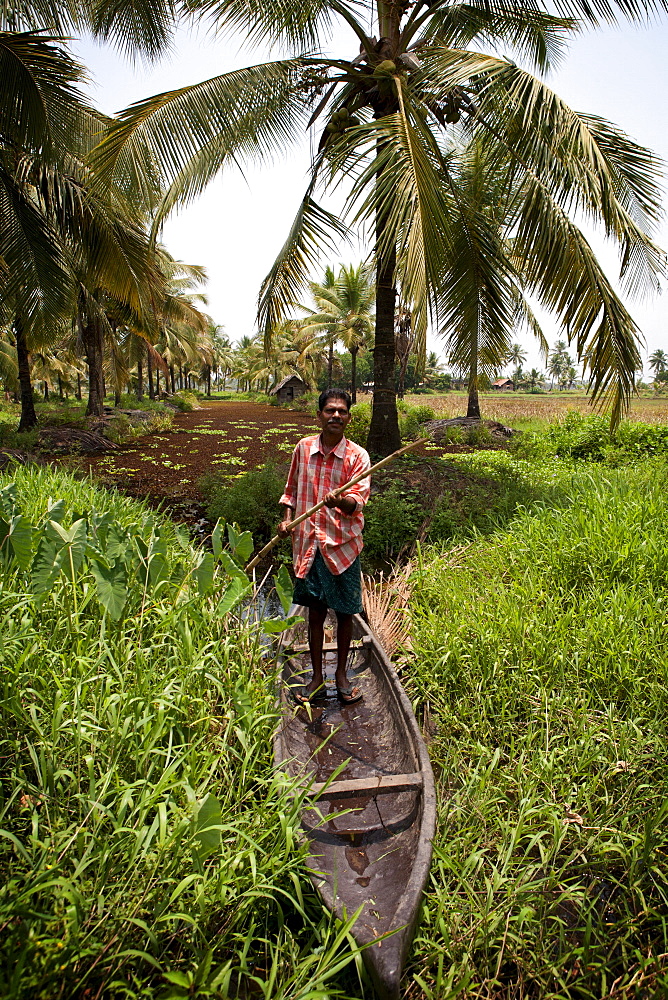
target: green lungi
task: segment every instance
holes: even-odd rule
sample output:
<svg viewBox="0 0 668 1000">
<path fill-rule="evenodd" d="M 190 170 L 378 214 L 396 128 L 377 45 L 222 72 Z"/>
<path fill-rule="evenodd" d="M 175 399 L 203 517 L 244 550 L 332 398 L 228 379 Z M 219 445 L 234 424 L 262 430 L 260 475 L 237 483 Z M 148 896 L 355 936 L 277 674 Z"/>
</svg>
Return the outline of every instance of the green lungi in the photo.
<svg viewBox="0 0 668 1000">
<path fill-rule="evenodd" d="M 318 549 L 313 563 L 306 577 L 302 579 L 296 578 L 293 599 L 295 604 L 310 607 L 326 607 L 341 614 L 357 614 L 362 612 L 361 575 L 359 555 L 347 570 L 338 575 L 333 574 L 327 566 L 319 549 Z"/>
</svg>

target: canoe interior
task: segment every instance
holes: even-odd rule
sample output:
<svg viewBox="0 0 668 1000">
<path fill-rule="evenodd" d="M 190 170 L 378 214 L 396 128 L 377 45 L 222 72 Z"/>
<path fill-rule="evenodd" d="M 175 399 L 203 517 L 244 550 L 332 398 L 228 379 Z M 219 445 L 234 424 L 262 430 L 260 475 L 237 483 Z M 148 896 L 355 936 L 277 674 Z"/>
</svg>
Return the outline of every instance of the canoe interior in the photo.
<svg viewBox="0 0 668 1000">
<path fill-rule="evenodd" d="M 274 742 L 277 762 L 293 776 L 302 775 L 312 782 L 345 781 L 414 774 L 414 787 L 376 795 L 366 790 L 352 796 L 348 785 L 345 795 L 319 799 L 303 812 L 303 830 L 310 843 L 309 865 L 315 885 L 327 905 L 342 918 L 362 909 L 351 932 L 360 945 L 370 945 L 362 954 L 380 997 L 398 997 L 400 972 L 410 941 L 430 861 L 434 811 L 433 778 L 427 755 L 412 712 L 393 670 L 362 620 L 354 618 L 353 646 L 348 663 L 348 678 L 363 689 L 364 699 L 351 706 L 339 704 L 334 685 L 336 651 L 325 651 L 324 663 L 328 700 L 312 703 L 310 711 L 293 706 L 287 689 L 311 676 L 308 652 L 284 653 L 281 692 L 282 720 Z M 303 625 L 289 637 L 292 646 L 306 644 L 306 631 Z M 335 621 L 328 622 L 330 643 L 335 643 Z"/>
</svg>

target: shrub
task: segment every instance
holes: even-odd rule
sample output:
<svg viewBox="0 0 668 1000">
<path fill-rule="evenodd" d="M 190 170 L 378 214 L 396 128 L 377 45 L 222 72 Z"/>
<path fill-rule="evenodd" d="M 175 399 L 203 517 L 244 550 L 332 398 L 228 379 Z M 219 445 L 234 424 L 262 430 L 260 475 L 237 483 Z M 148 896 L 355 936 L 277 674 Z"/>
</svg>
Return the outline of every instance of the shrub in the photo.
<svg viewBox="0 0 668 1000">
<path fill-rule="evenodd" d="M 367 557 L 373 559 L 385 559 L 396 556 L 403 547 L 415 539 L 425 516 L 425 510 L 419 499 L 418 491 L 405 488 L 399 483 L 393 483 L 386 491 L 371 498 L 365 510 L 364 551 Z"/>
<path fill-rule="evenodd" d="M 560 457 L 618 465 L 642 456 L 668 453 L 668 426 L 660 424 L 651 424 L 638 421 L 624 421 L 613 431 L 607 418 L 600 415 L 585 415 L 575 412 L 569 412 L 564 419 L 549 426 L 545 432 L 522 435 L 525 439 L 513 443 L 512 450 L 523 458 L 543 457 L 550 454 Z"/>
<path fill-rule="evenodd" d="M 198 397 L 190 391 L 183 390 L 171 396 L 171 402 L 182 412 L 192 412 L 198 405 Z"/>
<path fill-rule="evenodd" d="M 355 403 L 351 410 L 351 419 L 346 429 L 346 437 L 365 448 L 368 436 L 371 419 L 372 408 L 370 403 Z"/>
<path fill-rule="evenodd" d="M 207 503 L 207 513 L 212 520 L 221 518 L 230 523 L 235 523 L 243 530 L 249 530 L 257 538 L 267 538 L 271 536 L 279 519 L 280 511 L 278 502 L 285 486 L 285 475 L 273 464 L 269 463 L 234 478 L 222 473 L 214 473 L 203 478 L 199 485 Z"/>
</svg>

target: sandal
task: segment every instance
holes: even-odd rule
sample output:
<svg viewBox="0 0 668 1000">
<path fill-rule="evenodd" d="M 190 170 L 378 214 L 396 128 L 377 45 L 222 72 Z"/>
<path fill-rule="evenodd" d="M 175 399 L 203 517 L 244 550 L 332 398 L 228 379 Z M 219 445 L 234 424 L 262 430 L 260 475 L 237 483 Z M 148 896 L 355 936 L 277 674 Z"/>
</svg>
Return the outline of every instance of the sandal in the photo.
<svg viewBox="0 0 668 1000">
<path fill-rule="evenodd" d="M 321 701 L 327 699 L 327 692 L 325 684 L 321 684 L 315 691 L 309 693 L 307 686 L 296 688 L 290 688 L 290 694 L 293 701 L 297 706 L 305 707 L 312 702 Z"/>
<path fill-rule="evenodd" d="M 361 700 L 363 696 L 361 689 L 357 686 L 350 686 L 346 688 L 341 688 L 337 686 L 337 697 L 342 704 L 348 705 L 353 704 Z"/>
</svg>

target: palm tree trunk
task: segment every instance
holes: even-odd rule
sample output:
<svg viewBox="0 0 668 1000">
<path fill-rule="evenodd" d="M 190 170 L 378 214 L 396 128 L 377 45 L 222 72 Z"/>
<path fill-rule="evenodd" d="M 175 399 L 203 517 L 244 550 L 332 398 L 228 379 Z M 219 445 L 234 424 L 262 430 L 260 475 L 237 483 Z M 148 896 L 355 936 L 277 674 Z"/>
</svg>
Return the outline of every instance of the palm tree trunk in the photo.
<svg viewBox="0 0 668 1000">
<path fill-rule="evenodd" d="M 147 344 L 147 368 L 148 390 L 149 399 L 153 400 L 155 397 L 153 379 L 153 370 L 151 354 Z"/>
<path fill-rule="evenodd" d="M 159 399 L 160 397 L 160 370 L 156 366 L 156 398 Z"/>
<path fill-rule="evenodd" d="M 76 396 L 77 400 L 81 401 L 82 397 L 81 376 L 79 372 L 77 372 L 77 383 Z"/>
<path fill-rule="evenodd" d="M 140 357 L 137 362 L 137 399 L 141 401 L 143 398 L 143 365 Z"/>
<path fill-rule="evenodd" d="M 334 338 L 332 337 L 329 342 L 328 363 L 328 370 L 327 389 L 332 388 L 333 374 L 334 343 Z"/>
<path fill-rule="evenodd" d="M 86 415 L 103 417 L 104 398 L 103 359 L 103 334 L 101 325 L 96 317 L 92 317 L 82 324 L 82 337 L 85 355 L 88 366 L 88 372 L 89 388 Z"/>
<path fill-rule="evenodd" d="M 379 259 L 376 271 L 376 303 L 374 361 L 374 385 L 371 422 L 367 442 L 367 451 L 384 457 L 399 449 L 401 445 L 394 379 L 395 361 L 395 337 L 394 328 L 396 293 L 394 275 L 396 264 L 396 252 L 393 248 Z M 385 6 L 386 31 L 381 28 L 381 34 L 390 38 L 398 24 L 396 10 L 390 5 Z M 379 211 L 376 218 L 376 247 L 382 246 L 382 239 L 387 223 L 387 214 Z M 374 117 L 379 119 L 397 110 L 396 101 L 375 108 Z"/>
<path fill-rule="evenodd" d="M 207 366 L 207 375 L 206 380 L 207 390 L 206 388 L 207 397 L 211 397 L 211 366 Z"/>
<path fill-rule="evenodd" d="M 472 345 L 468 387 L 468 398 L 467 417 L 481 420 L 478 392 L 478 375 L 479 353 L 479 344 L 478 329 L 476 329 L 475 337 Z"/>
<path fill-rule="evenodd" d="M 373 356 L 374 360 L 374 384 L 371 422 L 366 449 L 376 455 L 385 456 L 390 454 L 401 446 L 394 382 L 395 355 L 394 318 L 396 291 L 394 283 L 395 253 L 391 252 L 385 261 L 380 261 L 377 270 L 375 343 Z"/>
<path fill-rule="evenodd" d="M 44 400 L 47 401 L 49 400 L 49 389 L 48 382 L 44 379 L 43 386 L 43 392 Z"/>
<path fill-rule="evenodd" d="M 116 388 L 114 395 L 114 407 L 119 408 L 121 405 L 122 400 L 121 399 L 121 395 L 120 391 Z"/>
<path fill-rule="evenodd" d="M 14 321 L 14 327 L 17 355 L 19 384 L 20 388 L 21 414 L 18 432 L 29 431 L 37 425 L 37 418 L 35 409 L 30 370 L 29 355 L 24 327 L 21 319 L 17 316 Z"/>
<path fill-rule="evenodd" d="M 173 365 L 169 365 L 169 369 L 171 384 L 171 391 L 173 395 L 176 391 L 175 386 L 175 370 Z"/>
<path fill-rule="evenodd" d="M 62 401 L 64 398 L 63 383 L 60 375 L 57 376 L 59 397 Z"/>
<path fill-rule="evenodd" d="M 351 395 L 352 404 L 356 404 L 356 366 L 357 356 L 359 348 L 351 349 L 351 386 L 352 390 Z"/>
</svg>

